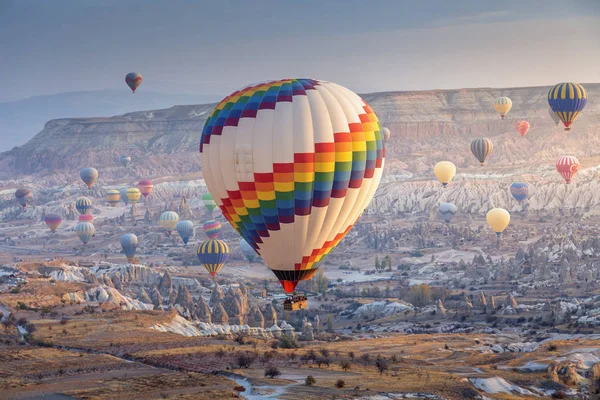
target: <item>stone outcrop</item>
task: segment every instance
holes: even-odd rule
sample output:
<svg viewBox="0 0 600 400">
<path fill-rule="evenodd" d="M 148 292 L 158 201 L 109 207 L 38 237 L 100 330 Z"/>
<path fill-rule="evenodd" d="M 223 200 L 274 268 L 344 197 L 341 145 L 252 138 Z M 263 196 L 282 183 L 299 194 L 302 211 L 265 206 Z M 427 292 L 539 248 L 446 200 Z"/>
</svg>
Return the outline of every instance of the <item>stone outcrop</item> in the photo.
<svg viewBox="0 0 600 400">
<path fill-rule="evenodd" d="M 210 323 L 212 322 L 212 317 L 210 309 L 203 296 L 200 296 L 196 305 L 195 314 L 196 318 L 203 322 Z"/>
<path fill-rule="evenodd" d="M 224 294 L 222 289 L 219 285 L 215 285 L 212 292 L 209 302 L 210 307 L 214 307 L 217 304 L 224 299 Z"/>
<path fill-rule="evenodd" d="M 180 285 L 178 289 L 178 293 L 176 298 L 175 303 L 191 313 L 193 313 L 195 308 L 193 299 L 187 287 Z"/>
<path fill-rule="evenodd" d="M 265 321 L 265 325 L 269 326 L 270 325 L 277 325 L 277 313 L 275 309 L 271 303 L 268 303 L 265 307 L 263 314 Z"/>
<path fill-rule="evenodd" d="M 163 275 L 158 285 L 158 289 L 162 297 L 166 299 L 170 299 L 173 295 L 173 289 L 171 276 L 167 270 Z"/>
<path fill-rule="evenodd" d="M 153 304 L 153 302 L 148 293 L 144 288 L 141 288 L 139 291 L 137 298 L 137 300 L 144 302 L 142 303 Z"/>
<path fill-rule="evenodd" d="M 154 310 L 164 310 L 163 305 L 163 299 L 157 287 L 155 285 L 151 290 L 150 294 L 151 300 L 152 298 L 152 303 L 154 307 Z"/>
<path fill-rule="evenodd" d="M 264 328 L 265 322 L 264 316 L 260 310 L 257 306 L 252 306 L 248 314 L 248 320 L 247 322 L 250 327 L 259 328 Z"/>
<path fill-rule="evenodd" d="M 222 304 L 218 303 L 218 304 L 214 306 L 213 311 L 211 316 L 212 322 L 212 323 L 219 324 L 229 324 L 229 317 L 227 313 L 223 307 Z"/>
</svg>

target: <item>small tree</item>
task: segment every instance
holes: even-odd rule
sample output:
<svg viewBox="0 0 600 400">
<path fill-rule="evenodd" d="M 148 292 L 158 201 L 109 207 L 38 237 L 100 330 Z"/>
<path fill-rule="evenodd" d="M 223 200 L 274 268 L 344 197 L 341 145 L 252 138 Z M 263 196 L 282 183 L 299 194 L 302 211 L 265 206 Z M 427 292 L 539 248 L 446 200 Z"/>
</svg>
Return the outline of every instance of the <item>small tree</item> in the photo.
<svg viewBox="0 0 600 400">
<path fill-rule="evenodd" d="M 239 368 L 249 368 L 255 360 L 255 356 L 248 352 L 238 352 L 236 356 L 236 363 Z"/>
<path fill-rule="evenodd" d="M 265 368 L 264 372 L 264 376 L 271 378 L 275 378 L 281 375 L 281 372 L 276 367 L 272 366 Z"/>
<path fill-rule="evenodd" d="M 348 356 L 353 362 L 355 358 L 355 353 L 351 351 L 348 354 Z"/>
<path fill-rule="evenodd" d="M 311 375 L 309 375 L 305 380 L 305 385 L 307 386 L 311 386 L 316 383 L 316 379 Z"/>
<path fill-rule="evenodd" d="M 331 315 L 328 316 L 327 325 L 327 329 L 329 333 L 333 333 L 333 320 Z"/>
<path fill-rule="evenodd" d="M 369 365 L 370 363 L 370 355 L 368 354 L 362 354 L 360 358 L 361 362 L 365 365 Z"/>
<path fill-rule="evenodd" d="M 328 349 L 325 348 L 321 348 L 319 351 L 323 357 L 329 357 L 330 353 Z"/>
<path fill-rule="evenodd" d="M 381 358 L 376 361 L 376 367 L 380 374 L 381 375 L 386 371 L 388 370 L 388 363 L 385 359 Z"/>
<path fill-rule="evenodd" d="M 345 384 L 345 383 L 342 379 L 338 379 L 336 382 L 335 386 L 338 388 L 344 388 Z"/>
<path fill-rule="evenodd" d="M 345 361 L 341 361 L 340 366 L 344 371 L 346 371 L 351 368 L 350 367 L 351 365 L 349 361 L 343 360 Z"/>
</svg>

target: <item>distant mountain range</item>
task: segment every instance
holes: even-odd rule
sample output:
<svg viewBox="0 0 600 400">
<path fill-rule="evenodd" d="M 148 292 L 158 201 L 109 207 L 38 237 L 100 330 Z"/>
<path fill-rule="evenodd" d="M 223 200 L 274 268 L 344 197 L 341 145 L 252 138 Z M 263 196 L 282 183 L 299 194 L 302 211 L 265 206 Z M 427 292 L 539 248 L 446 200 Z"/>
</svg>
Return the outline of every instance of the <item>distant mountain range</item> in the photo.
<svg viewBox="0 0 600 400">
<path fill-rule="evenodd" d="M 201 104 L 219 100 L 220 96 L 184 94 L 168 94 L 153 92 L 146 92 L 142 88 L 134 94 L 126 88 L 122 90 L 87 91 L 61 93 L 34 97 L 17 101 L 0 103 L 0 152 L 9 150 L 14 147 L 22 145 L 43 129 L 45 123 L 52 119 L 94 116 L 100 117 L 117 115 L 135 111 L 166 108 L 176 105 Z"/>
</svg>

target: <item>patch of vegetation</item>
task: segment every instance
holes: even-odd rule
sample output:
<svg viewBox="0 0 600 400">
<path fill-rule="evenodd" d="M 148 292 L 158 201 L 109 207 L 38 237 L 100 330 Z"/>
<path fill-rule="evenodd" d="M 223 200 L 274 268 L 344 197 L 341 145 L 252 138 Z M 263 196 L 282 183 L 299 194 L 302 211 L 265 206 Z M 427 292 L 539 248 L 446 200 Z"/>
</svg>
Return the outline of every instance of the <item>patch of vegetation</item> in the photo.
<svg viewBox="0 0 600 400">
<path fill-rule="evenodd" d="M 340 389 L 345 387 L 345 383 L 344 380 L 340 379 L 338 379 L 335 384 L 336 388 L 340 388 Z"/>
<path fill-rule="evenodd" d="M 305 385 L 307 386 L 311 386 L 315 384 L 316 383 L 316 379 L 311 375 L 309 375 L 305 380 Z"/>
<path fill-rule="evenodd" d="M 264 376 L 271 378 L 275 378 L 281 375 L 281 373 L 277 367 L 271 366 L 264 369 Z"/>
</svg>

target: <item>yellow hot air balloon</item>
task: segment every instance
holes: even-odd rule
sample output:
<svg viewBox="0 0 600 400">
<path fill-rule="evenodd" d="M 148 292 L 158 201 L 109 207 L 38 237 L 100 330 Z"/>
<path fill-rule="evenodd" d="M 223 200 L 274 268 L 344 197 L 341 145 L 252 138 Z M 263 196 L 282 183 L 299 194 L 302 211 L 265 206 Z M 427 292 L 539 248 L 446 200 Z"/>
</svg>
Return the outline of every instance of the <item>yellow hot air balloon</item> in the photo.
<svg viewBox="0 0 600 400">
<path fill-rule="evenodd" d="M 506 97 L 499 97 L 495 99 L 494 107 L 495 111 L 500 114 L 502 120 L 503 118 L 504 120 L 505 115 L 509 112 L 512 107 L 512 102 L 510 98 Z"/>
<path fill-rule="evenodd" d="M 139 189 L 137 188 L 129 188 L 127 191 L 127 197 L 128 201 L 132 203 L 132 204 L 136 204 L 139 199 L 140 199 L 141 195 L 141 193 Z"/>
<path fill-rule="evenodd" d="M 436 164 L 434 168 L 434 173 L 437 179 L 441 182 L 443 187 L 446 187 L 448 183 L 452 180 L 456 173 L 456 166 L 452 162 L 446 161 L 441 161 Z"/>
<path fill-rule="evenodd" d="M 486 220 L 488 224 L 496 234 L 499 238 L 501 236 L 502 232 L 506 229 L 510 222 L 510 214 L 507 210 L 500 208 L 493 208 L 488 212 L 486 216 Z"/>
<path fill-rule="evenodd" d="M 172 211 L 166 211 L 161 214 L 159 222 L 162 227 L 166 229 L 169 234 L 171 234 L 171 231 L 175 229 L 179 220 L 179 216 L 176 212 Z"/>
</svg>

